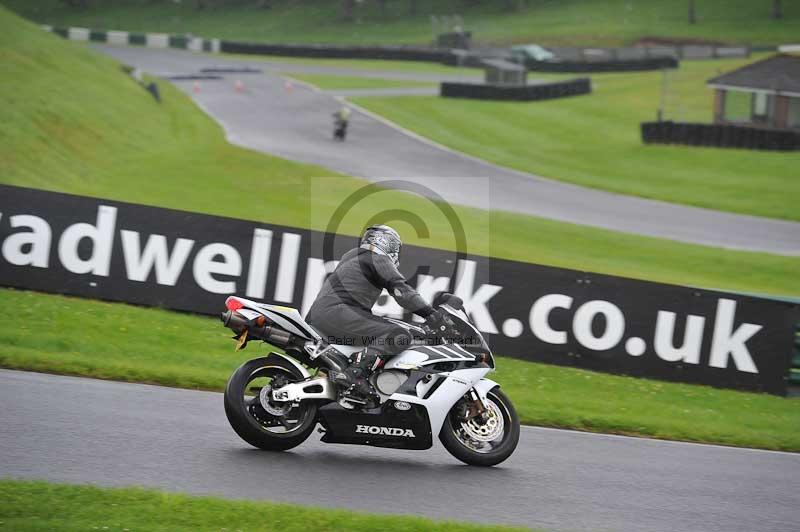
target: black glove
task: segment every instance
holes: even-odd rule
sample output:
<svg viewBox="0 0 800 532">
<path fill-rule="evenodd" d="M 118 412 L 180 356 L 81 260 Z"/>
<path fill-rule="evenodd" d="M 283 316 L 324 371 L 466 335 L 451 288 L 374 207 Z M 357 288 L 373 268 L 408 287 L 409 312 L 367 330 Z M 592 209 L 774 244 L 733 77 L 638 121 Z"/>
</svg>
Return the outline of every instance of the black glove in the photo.
<svg viewBox="0 0 800 532">
<path fill-rule="evenodd" d="M 436 309 L 425 318 L 426 324 L 437 336 L 446 337 L 451 337 L 457 334 L 454 323 L 447 313 L 440 309 Z"/>
</svg>

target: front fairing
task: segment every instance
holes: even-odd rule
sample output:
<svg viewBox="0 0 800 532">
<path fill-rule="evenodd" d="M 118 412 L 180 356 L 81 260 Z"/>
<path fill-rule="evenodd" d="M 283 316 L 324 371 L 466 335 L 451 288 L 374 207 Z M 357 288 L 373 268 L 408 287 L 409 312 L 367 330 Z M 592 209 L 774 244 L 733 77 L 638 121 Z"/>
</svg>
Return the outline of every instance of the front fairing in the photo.
<svg viewBox="0 0 800 532">
<path fill-rule="evenodd" d="M 493 355 L 484 337 L 478 329 L 470 322 L 466 312 L 462 309 L 456 309 L 448 305 L 442 305 L 440 308 L 448 312 L 457 330 L 461 334 L 461 339 L 456 342 L 469 351 L 477 354 L 484 353 L 489 356 L 489 365 L 493 368 L 495 367 Z"/>
<path fill-rule="evenodd" d="M 491 368 L 495 367 L 494 357 L 484 337 L 481 333 L 469 320 L 468 316 L 463 309 L 456 309 L 447 304 L 439 305 L 439 308 L 447 312 L 461 337 L 455 341 L 460 345 L 473 354 L 486 354 L 489 358 L 488 362 Z M 425 331 L 421 326 L 397 319 L 389 318 L 384 318 L 408 330 L 416 337 L 421 337 L 425 335 Z"/>
</svg>

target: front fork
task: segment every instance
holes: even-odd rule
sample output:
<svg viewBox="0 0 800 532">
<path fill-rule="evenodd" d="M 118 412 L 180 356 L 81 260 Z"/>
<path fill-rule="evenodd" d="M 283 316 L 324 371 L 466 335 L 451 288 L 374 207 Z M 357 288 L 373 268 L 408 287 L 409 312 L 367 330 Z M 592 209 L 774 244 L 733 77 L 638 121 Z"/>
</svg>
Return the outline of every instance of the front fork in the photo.
<svg viewBox="0 0 800 532">
<path fill-rule="evenodd" d="M 494 388 L 499 386 L 498 383 L 486 378 L 482 378 L 474 384 L 474 386 L 469 390 L 468 395 L 470 399 L 469 404 L 470 408 L 468 412 L 473 417 L 480 415 L 483 420 L 486 420 L 490 411 L 487 402 L 487 394 Z"/>
<path fill-rule="evenodd" d="M 475 388 L 471 388 L 468 393 L 469 399 L 467 402 L 465 420 L 469 420 L 479 416 L 484 420 L 488 411 L 487 407 L 482 397 L 476 392 Z"/>
</svg>

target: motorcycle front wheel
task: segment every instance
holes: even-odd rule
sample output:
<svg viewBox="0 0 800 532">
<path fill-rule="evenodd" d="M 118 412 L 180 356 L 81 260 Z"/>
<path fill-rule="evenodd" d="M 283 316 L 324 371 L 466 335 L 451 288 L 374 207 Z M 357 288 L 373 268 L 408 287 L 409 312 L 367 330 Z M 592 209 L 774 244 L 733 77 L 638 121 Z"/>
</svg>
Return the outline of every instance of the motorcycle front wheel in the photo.
<svg viewBox="0 0 800 532">
<path fill-rule="evenodd" d="M 251 360 L 239 367 L 229 379 L 224 395 L 224 406 L 227 417 L 234 431 L 246 442 L 261 449 L 273 451 L 287 450 L 301 444 L 312 433 L 317 421 L 317 404 L 302 402 L 298 406 L 276 403 L 268 403 L 265 408 L 260 396 L 269 397 L 271 390 L 282 386 L 287 383 L 302 380 L 303 375 L 293 368 L 277 363 L 270 356 Z"/>
<path fill-rule="evenodd" d="M 444 446 L 452 455 L 466 464 L 478 466 L 493 466 L 506 460 L 515 450 L 519 440 L 520 426 L 518 416 L 510 399 L 496 386 L 487 395 L 486 403 L 487 409 L 485 416 L 475 416 L 469 419 L 465 418 L 465 409 L 462 402 L 456 403 L 446 418 L 439 435 L 440 440 Z"/>
</svg>

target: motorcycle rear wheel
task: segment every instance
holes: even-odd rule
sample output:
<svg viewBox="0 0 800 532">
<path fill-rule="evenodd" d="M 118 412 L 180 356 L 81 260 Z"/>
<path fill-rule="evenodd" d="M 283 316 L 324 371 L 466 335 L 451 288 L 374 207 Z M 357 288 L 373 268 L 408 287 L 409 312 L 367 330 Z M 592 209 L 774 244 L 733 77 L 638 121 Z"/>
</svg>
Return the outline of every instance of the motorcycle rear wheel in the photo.
<svg viewBox="0 0 800 532">
<path fill-rule="evenodd" d="M 250 384 L 257 380 L 266 378 L 273 379 L 277 378 L 291 382 L 303 379 L 303 375 L 289 365 L 283 364 L 271 357 L 263 357 L 248 361 L 238 368 L 228 381 L 224 395 L 224 404 L 226 415 L 233 429 L 243 440 L 257 448 L 272 451 L 281 451 L 290 449 L 302 443 L 313 431 L 317 421 L 317 405 L 313 403 L 301 403 L 299 407 L 291 408 L 282 415 L 275 415 L 265 410 L 260 401 L 258 395 L 247 395 Z"/>
<path fill-rule="evenodd" d="M 446 418 L 439 435 L 440 440 L 446 449 L 456 458 L 467 464 L 486 467 L 498 464 L 507 459 L 515 450 L 519 440 L 520 426 L 518 416 L 510 399 L 496 386 L 488 392 L 486 401 L 489 411 L 488 420 L 477 419 L 467 420 L 461 418 L 458 403 L 453 407 Z"/>
</svg>

